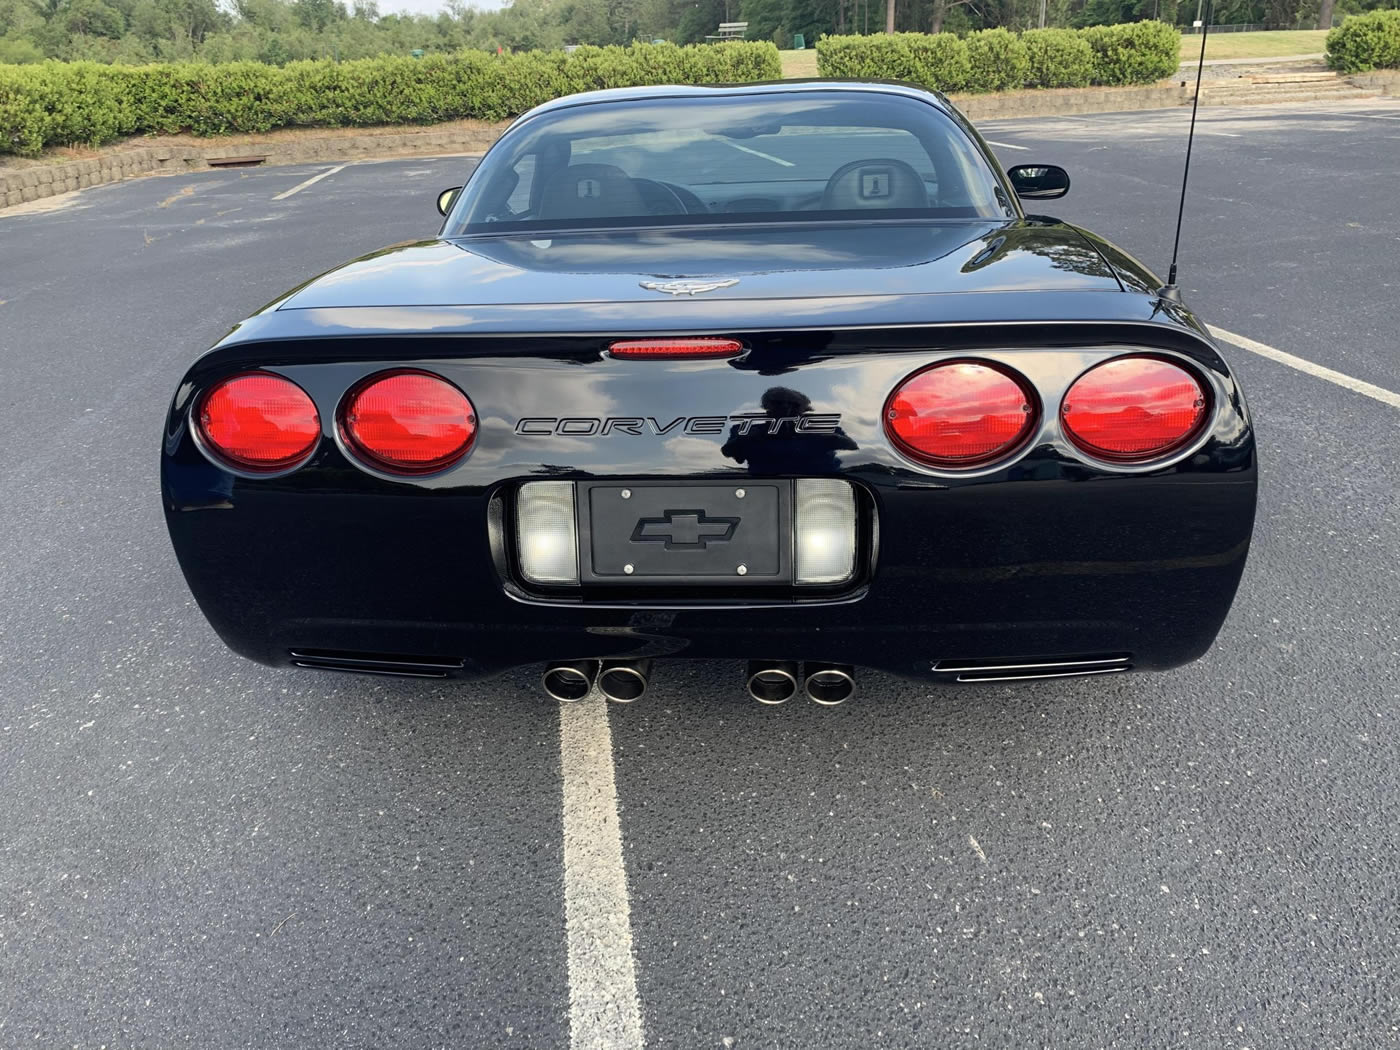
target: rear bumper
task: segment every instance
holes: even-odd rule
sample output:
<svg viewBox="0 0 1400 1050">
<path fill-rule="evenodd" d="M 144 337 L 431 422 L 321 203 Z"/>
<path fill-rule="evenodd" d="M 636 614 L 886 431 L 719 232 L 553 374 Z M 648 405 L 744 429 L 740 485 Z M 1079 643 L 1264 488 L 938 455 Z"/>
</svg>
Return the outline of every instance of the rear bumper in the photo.
<svg viewBox="0 0 1400 1050">
<path fill-rule="evenodd" d="M 503 586 L 487 523 L 491 501 L 482 496 L 416 493 L 379 497 L 248 488 L 223 501 L 182 489 L 182 472 L 166 467 L 170 530 L 186 576 L 203 611 L 231 649 L 265 664 L 291 666 L 302 652 L 417 655 L 447 663 L 449 677 L 483 677 L 532 662 L 588 658 L 748 658 L 834 661 L 916 678 L 952 677 L 934 669 L 943 662 L 1052 660 L 1127 654 L 1134 669 L 1165 669 L 1193 660 L 1207 651 L 1231 603 L 1247 554 L 1254 502 L 1253 470 L 1225 474 L 1127 477 L 1100 484 L 1027 480 L 949 489 L 905 487 L 892 479 L 861 478 L 879 514 L 879 546 L 868 578 L 855 593 L 811 602 L 767 599 L 669 606 L 657 599 L 583 604 L 541 602 Z"/>
</svg>

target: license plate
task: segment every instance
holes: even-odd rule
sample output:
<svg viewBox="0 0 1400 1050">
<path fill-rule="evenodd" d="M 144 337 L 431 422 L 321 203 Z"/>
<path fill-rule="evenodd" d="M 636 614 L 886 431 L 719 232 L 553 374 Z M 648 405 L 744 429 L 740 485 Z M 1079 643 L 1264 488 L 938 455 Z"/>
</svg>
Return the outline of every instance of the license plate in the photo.
<svg viewBox="0 0 1400 1050">
<path fill-rule="evenodd" d="M 578 503 L 582 582 L 636 585 L 654 583 L 705 585 L 783 584 L 793 581 L 791 482 L 766 480 L 720 485 L 705 483 L 580 483 Z"/>
</svg>

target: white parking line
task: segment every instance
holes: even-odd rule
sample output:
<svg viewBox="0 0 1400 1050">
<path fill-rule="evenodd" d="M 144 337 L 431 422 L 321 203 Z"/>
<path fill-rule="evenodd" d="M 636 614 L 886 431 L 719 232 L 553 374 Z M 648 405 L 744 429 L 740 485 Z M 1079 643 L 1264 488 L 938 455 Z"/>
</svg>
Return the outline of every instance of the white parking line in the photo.
<svg viewBox="0 0 1400 1050">
<path fill-rule="evenodd" d="M 779 165 L 787 167 L 794 167 L 795 163 L 739 144 L 727 141 L 726 144 L 739 151 L 771 161 Z"/>
<path fill-rule="evenodd" d="M 314 184 L 344 169 L 347 165 L 342 164 L 331 168 L 298 184 L 290 189 L 271 198 L 274 201 L 279 201 L 289 197 Z"/>
<path fill-rule="evenodd" d="M 1400 394 L 1325 367 L 1251 339 L 1214 326 L 1207 326 L 1212 335 L 1256 354 L 1286 365 L 1306 374 L 1322 379 L 1376 400 L 1393 408 L 1400 409 Z"/>
<path fill-rule="evenodd" d="M 623 859 L 607 703 L 595 695 L 584 701 L 561 705 L 561 756 L 563 796 L 564 891 L 571 1050 L 643 1050 L 644 1040 L 631 937 L 629 903 Z"/>
<path fill-rule="evenodd" d="M 994 147 L 1015 150 L 1020 150 L 1025 151 L 1031 149 L 1028 147 L 990 140 L 986 140 L 988 144 Z"/>
</svg>

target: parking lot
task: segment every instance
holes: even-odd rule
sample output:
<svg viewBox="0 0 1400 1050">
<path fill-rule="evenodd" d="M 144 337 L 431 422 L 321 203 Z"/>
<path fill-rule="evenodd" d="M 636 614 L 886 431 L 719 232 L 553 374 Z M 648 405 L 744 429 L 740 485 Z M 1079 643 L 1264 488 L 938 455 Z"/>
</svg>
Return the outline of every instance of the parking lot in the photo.
<svg viewBox="0 0 1400 1050">
<path fill-rule="evenodd" d="M 701 1048 L 1054 1047 L 1370 1048 L 1400 1043 L 1400 350 L 1400 211 L 1394 191 L 1400 104 L 1380 100 L 1307 109 L 1203 109 L 1181 252 L 1183 292 L 1204 319 L 1254 346 L 1222 346 L 1244 383 L 1258 430 L 1263 477 L 1252 558 L 1232 615 L 1208 658 L 1173 673 L 943 690 L 866 674 L 848 705 L 760 707 L 745 695 L 738 663 L 675 663 L 637 705 L 554 705 L 526 672 L 476 687 L 267 670 L 226 652 L 191 600 L 165 535 L 157 475 L 163 415 L 184 367 L 238 319 L 313 274 L 378 246 L 435 234 L 437 190 L 460 182 L 471 161 L 443 158 L 216 171 L 131 180 L 0 217 L 0 1048 L 653 1047 Z M 1047 210 L 1096 230 L 1164 273 L 1169 258 L 1189 110 L 985 124 L 1003 163 L 1063 163 L 1075 185 Z"/>
</svg>

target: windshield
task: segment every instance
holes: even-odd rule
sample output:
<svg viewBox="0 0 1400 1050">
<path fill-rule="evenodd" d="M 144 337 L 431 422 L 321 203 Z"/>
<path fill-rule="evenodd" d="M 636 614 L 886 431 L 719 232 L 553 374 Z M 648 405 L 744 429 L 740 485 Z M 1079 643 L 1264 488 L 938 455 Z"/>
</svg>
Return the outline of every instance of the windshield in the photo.
<svg viewBox="0 0 1400 1050">
<path fill-rule="evenodd" d="M 891 93 L 833 91 L 701 97 L 590 103 L 549 112 L 516 126 L 488 155 L 449 219 L 446 235 L 706 224 L 857 221 L 876 219 L 1009 218 L 1015 214 L 989 166 L 965 133 L 933 105 Z"/>
</svg>

